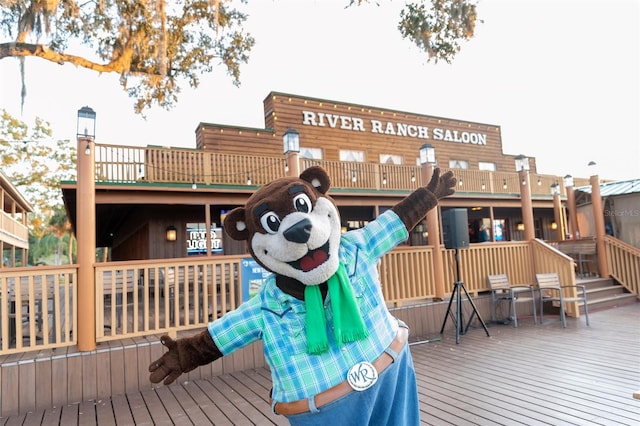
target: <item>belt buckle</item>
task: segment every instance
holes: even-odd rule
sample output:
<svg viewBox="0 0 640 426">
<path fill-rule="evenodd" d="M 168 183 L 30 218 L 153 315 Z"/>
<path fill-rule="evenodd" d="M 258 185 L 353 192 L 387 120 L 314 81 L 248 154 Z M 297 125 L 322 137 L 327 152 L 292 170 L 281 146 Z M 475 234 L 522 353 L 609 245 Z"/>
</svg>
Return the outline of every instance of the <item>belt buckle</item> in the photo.
<svg viewBox="0 0 640 426">
<path fill-rule="evenodd" d="M 350 368 L 347 374 L 347 380 L 352 389 L 356 391 L 363 391 L 374 385 L 378 379 L 378 372 L 371 362 L 363 361 L 356 364 Z"/>
</svg>

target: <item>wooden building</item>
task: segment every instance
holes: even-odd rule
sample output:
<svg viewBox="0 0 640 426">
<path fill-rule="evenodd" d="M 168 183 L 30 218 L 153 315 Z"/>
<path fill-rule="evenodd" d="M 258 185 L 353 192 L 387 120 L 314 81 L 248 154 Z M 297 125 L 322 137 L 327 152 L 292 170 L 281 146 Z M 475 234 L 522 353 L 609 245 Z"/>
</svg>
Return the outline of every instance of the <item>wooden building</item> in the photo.
<svg viewBox="0 0 640 426">
<path fill-rule="evenodd" d="M 14 186 L 4 174 L 0 171 L 0 247 L 2 254 L 2 261 L 0 264 L 0 268 L 26 265 L 29 245 L 28 236 L 27 214 L 34 211 L 31 205 Z"/>
<path fill-rule="evenodd" d="M 264 100 L 265 128 L 249 128 L 223 124 L 201 123 L 196 127 L 196 149 L 176 149 L 157 146 L 131 147 L 96 145 L 96 202 L 97 246 L 111 248 L 111 260 L 131 260 L 182 257 L 190 255 L 245 253 L 244 245 L 227 239 L 220 228 L 225 212 L 243 203 L 257 187 L 287 173 L 291 166 L 303 169 L 316 163 L 327 169 L 333 181 L 330 193 L 339 207 L 345 229 L 359 227 L 393 205 L 422 183 L 418 159 L 420 147 L 427 143 L 434 147 L 437 166 L 454 171 L 459 182 L 456 194 L 442 202 L 440 209 L 464 207 L 468 210 L 470 242 L 524 240 L 520 178 L 515 168 L 515 155 L 504 154 L 499 126 L 288 94 L 272 92 Z M 556 228 L 564 224 L 555 222 L 551 184 L 559 183 L 563 197 L 562 177 L 536 174 L 536 158 L 529 158 L 535 237 L 547 240 L 558 240 Z M 282 138 L 287 129 L 296 129 L 300 141 L 299 164 L 289 164 L 292 159 L 284 155 Z M 75 224 L 75 181 L 62 184 L 67 213 Z M 429 244 L 426 229 L 422 223 L 413 230 L 409 245 Z M 212 234 L 211 242 L 206 240 L 207 229 Z"/>
</svg>

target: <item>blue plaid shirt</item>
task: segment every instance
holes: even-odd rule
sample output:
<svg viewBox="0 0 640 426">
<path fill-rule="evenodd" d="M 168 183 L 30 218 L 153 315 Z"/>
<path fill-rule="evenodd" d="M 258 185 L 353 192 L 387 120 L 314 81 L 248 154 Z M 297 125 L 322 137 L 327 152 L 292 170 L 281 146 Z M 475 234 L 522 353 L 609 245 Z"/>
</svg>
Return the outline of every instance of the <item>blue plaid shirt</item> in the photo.
<svg viewBox="0 0 640 426">
<path fill-rule="evenodd" d="M 376 265 L 382 256 L 407 239 L 408 235 L 406 228 L 394 211 L 388 210 L 363 228 L 342 234 L 339 252 L 340 260 L 345 266 L 369 335 L 366 339 L 338 346 L 331 331 L 332 313 L 329 297 L 324 302 L 330 348 L 328 352 L 317 355 L 307 354 L 305 324 L 305 303 L 281 291 L 276 285 L 274 275 L 267 280 L 258 294 L 234 310 L 208 325 L 208 329 L 215 343 L 224 356 L 259 339 L 263 341 L 265 358 L 271 370 L 273 390 L 272 399 L 276 402 L 288 402 L 309 398 L 345 380 L 348 370 L 355 364 L 362 361 L 374 362 L 394 340 L 398 327 L 398 321 L 388 312 L 382 294 Z"/>
</svg>

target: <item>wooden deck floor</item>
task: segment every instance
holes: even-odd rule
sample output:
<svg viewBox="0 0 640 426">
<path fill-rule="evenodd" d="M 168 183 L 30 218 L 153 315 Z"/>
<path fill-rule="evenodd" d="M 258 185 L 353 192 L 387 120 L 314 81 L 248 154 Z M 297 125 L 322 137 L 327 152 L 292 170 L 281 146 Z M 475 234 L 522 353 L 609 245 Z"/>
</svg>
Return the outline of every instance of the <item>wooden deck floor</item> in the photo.
<svg viewBox="0 0 640 426">
<path fill-rule="evenodd" d="M 437 340 L 426 343 L 414 340 L 411 349 L 417 373 L 423 425 L 640 425 L 640 401 L 632 397 L 640 388 L 640 302 L 630 305 L 592 313 L 590 327 L 585 326 L 584 319 L 568 319 L 568 328 L 563 330 L 558 317 L 545 317 L 545 324 L 534 325 L 531 319 L 523 319 L 516 330 L 512 325 L 489 324 L 490 338 L 482 328 L 471 327 L 456 346 L 454 333 L 432 336 Z M 113 398 L 49 409 L 19 416 L 0 419 L 0 425 L 187 425 L 253 425 L 288 424 L 284 418 L 272 415 L 267 400 L 270 383 L 269 373 L 265 368 L 173 385 Z"/>
</svg>

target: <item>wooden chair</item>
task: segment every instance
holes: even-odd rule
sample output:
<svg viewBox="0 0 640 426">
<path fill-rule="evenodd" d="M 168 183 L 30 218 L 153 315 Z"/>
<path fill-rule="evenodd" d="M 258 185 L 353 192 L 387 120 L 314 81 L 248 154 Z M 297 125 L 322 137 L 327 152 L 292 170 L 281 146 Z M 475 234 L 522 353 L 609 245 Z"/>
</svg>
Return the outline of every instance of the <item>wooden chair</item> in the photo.
<svg viewBox="0 0 640 426">
<path fill-rule="evenodd" d="M 491 292 L 491 321 L 496 322 L 496 308 L 498 303 L 505 302 L 509 302 L 510 309 L 510 313 L 513 318 L 515 327 L 519 326 L 516 307 L 517 303 L 531 303 L 534 317 L 534 324 L 537 323 L 536 304 L 536 299 L 533 285 L 511 285 L 506 274 L 488 275 L 488 281 Z"/>
<path fill-rule="evenodd" d="M 586 325 L 589 326 L 589 321 L 586 290 L 585 285 L 562 285 L 559 278 L 558 273 L 552 273 L 536 274 L 536 279 L 538 287 L 540 307 L 541 324 L 543 319 L 543 301 L 559 302 L 560 306 L 560 315 L 563 325 L 566 329 L 565 303 L 578 302 L 583 303 Z M 578 295 L 574 297 L 568 297 L 563 294 L 564 289 L 575 288 Z"/>
</svg>

